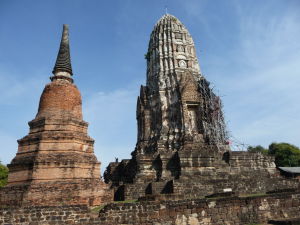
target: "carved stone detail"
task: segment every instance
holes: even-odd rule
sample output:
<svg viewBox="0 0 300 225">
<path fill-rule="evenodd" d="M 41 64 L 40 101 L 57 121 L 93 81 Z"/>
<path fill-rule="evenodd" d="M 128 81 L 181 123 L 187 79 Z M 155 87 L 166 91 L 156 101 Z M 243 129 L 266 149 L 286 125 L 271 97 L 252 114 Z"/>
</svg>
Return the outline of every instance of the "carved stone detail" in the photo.
<svg viewBox="0 0 300 225">
<path fill-rule="evenodd" d="M 193 41 L 191 36 L 182 23 L 172 15 L 166 14 L 156 24 L 151 34 L 147 55 L 147 75 L 146 86 L 141 86 L 137 104 L 138 138 L 135 150 L 133 151 L 131 160 L 123 160 L 119 163 L 111 163 L 105 173 L 106 180 L 119 198 L 122 189 L 122 199 L 134 199 L 149 194 L 155 195 L 162 194 L 172 194 L 179 198 L 193 198 L 221 192 L 228 189 L 241 193 L 251 193 L 298 186 L 297 182 L 293 181 L 281 182 L 281 178 L 275 176 L 274 158 L 257 154 L 251 154 L 243 152 L 231 152 L 227 141 L 228 137 L 223 115 L 221 99 L 213 91 L 209 83 L 201 73 L 196 55 Z"/>
</svg>

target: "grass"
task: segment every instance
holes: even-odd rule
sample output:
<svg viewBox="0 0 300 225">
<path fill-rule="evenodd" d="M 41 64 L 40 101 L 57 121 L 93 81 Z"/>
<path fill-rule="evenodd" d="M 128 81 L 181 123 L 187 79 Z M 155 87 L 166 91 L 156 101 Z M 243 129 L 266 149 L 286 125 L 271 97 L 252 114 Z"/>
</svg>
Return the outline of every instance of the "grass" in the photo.
<svg viewBox="0 0 300 225">
<path fill-rule="evenodd" d="M 212 200 L 216 200 L 221 199 L 230 198 L 226 196 L 227 197 L 221 196 L 216 196 L 214 197 L 205 197 L 204 199 Z"/>
<path fill-rule="evenodd" d="M 97 213 L 98 212 L 106 206 L 106 204 L 105 204 L 91 208 L 91 212 Z"/>
<path fill-rule="evenodd" d="M 254 193 L 252 194 L 242 194 L 238 196 L 240 197 L 261 197 L 269 195 L 265 193 Z"/>
</svg>

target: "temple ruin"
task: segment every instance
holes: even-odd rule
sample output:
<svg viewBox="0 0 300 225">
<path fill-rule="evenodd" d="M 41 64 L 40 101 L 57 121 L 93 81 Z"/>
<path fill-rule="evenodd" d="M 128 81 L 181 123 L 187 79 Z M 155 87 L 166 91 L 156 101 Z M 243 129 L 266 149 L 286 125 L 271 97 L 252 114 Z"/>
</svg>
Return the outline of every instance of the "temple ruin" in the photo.
<svg viewBox="0 0 300 225">
<path fill-rule="evenodd" d="M 50 83 L 46 85 L 40 99 L 37 115 L 29 124 L 29 134 L 19 140 L 17 154 L 8 166 L 9 170 L 8 184 L 0 190 L 0 224 L 38 225 L 43 224 L 78 224 L 85 225 L 100 224 L 104 225 L 121 224 L 151 224 L 155 225 L 170 224 L 180 225 L 187 224 L 217 225 L 266 224 L 298 224 L 300 205 L 299 179 L 293 176 L 285 177 L 276 169 L 273 157 L 256 153 L 231 150 L 222 108 L 221 98 L 215 94 L 210 84 L 201 72 L 196 53 L 193 39 L 183 24 L 174 16 L 166 14 L 156 24 L 151 34 L 148 50 L 145 56 L 147 63 L 147 73 L 146 85 L 141 86 L 137 104 L 136 116 L 138 128 L 136 145 L 131 158 L 110 163 L 104 173 L 104 182 L 100 174 L 100 163 L 95 156 L 93 147 L 94 141 L 87 133 L 88 123 L 83 120 L 81 95 L 73 81 L 68 32 L 68 26 L 64 25 L 60 47 Z"/>
<path fill-rule="evenodd" d="M 183 199 L 207 196 L 218 193 L 258 193 L 297 187 L 298 183 L 294 181 L 285 179 L 277 175 L 273 157 L 252 153 L 231 151 L 228 140 L 228 134 L 225 125 L 221 99 L 213 91 L 209 83 L 201 72 L 197 57 L 193 40 L 185 26 L 174 16 L 166 14 L 157 22 L 151 34 L 147 53 L 145 57 L 147 61 L 147 76 L 146 85 L 140 87 L 140 95 L 137 100 L 137 111 L 138 135 L 136 147 L 130 160 L 124 160 L 110 163 L 105 172 L 104 176 L 105 180 L 114 191 L 114 200 L 135 199 L 155 194 L 161 198 Z"/>
<path fill-rule="evenodd" d="M 100 163 L 94 154 L 93 146 L 94 140 L 87 133 L 88 123 L 83 120 L 82 115 L 82 104 L 80 92 L 77 87 L 73 83 L 68 32 L 68 26 L 64 24 L 61 42 L 56 62 L 51 79 L 51 83 L 46 85 L 41 96 L 37 115 L 29 124 L 30 129 L 29 134 L 18 141 L 19 146 L 16 156 L 8 166 L 9 170 L 8 184 L 0 193 L 0 203 L 4 205 L 44 205 L 75 204 L 98 205 L 104 202 L 110 201 L 111 195 L 106 185 L 100 178 Z"/>
</svg>

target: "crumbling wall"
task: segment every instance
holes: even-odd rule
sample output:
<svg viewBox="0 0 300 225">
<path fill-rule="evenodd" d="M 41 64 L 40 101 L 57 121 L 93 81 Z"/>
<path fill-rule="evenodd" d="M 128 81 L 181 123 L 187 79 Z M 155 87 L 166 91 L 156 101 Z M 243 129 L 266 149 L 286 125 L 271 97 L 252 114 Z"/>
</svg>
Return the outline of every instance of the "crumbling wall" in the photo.
<svg viewBox="0 0 300 225">
<path fill-rule="evenodd" d="M 10 186 L 4 187 L 0 189 L 0 206 L 10 207 L 11 206 L 45 206 L 72 205 L 76 205 L 80 204 L 89 206 L 98 205 L 104 203 L 111 202 L 113 198 L 113 190 L 109 189 L 105 183 L 99 179 L 90 179 L 86 180 L 82 179 L 83 180 L 77 180 L 61 182 L 62 181 L 56 182 L 57 181 L 38 183 L 26 184 L 15 186 Z"/>
<path fill-rule="evenodd" d="M 273 157 L 264 155 L 259 153 L 237 152 L 228 151 L 223 153 L 226 149 L 221 150 L 215 146 L 207 145 L 200 147 L 194 143 L 185 144 L 185 148 L 179 151 L 171 152 L 162 152 L 159 154 L 139 155 L 138 173 L 129 183 L 126 177 L 124 171 L 129 170 L 130 165 L 127 162 L 126 167 L 119 165 L 113 170 L 115 162 L 111 164 L 111 179 L 107 180 L 116 193 L 119 185 L 124 185 L 125 199 L 136 199 L 149 193 L 150 189 L 152 194 L 165 194 L 166 187 L 171 181 L 173 186 L 172 193 L 178 195 L 181 199 L 190 198 L 196 198 L 200 196 L 205 196 L 217 193 L 222 193 L 226 190 L 230 190 L 236 193 L 263 193 L 285 189 L 297 189 L 300 182 L 296 179 L 287 179 L 279 174 L 275 166 Z"/>
<path fill-rule="evenodd" d="M 51 225 L 62 224 L 75 224 L 88 225 L 97 224 L 101 225 L 124 224 L 135 224 L 160 225 L 164 224 L 173 225 L 194 225 L 198 224 L 205 225 L 222 225 L 226 224 L 235 225 L 239 225 L 255 223 L 260 224 L 273 220 L 299 218 L 300 204 L 300 193 L 283 193 L 264 196 L 220 198 L 210 199 L 197 199 L 174 201 L 145 201 L 133 203 L 127 203 L 109 204 L 100 210 L 99 214 L 92 213 L 86 206 L 61 206 L 51 207 L 47 206 L 41 207 L 7 208 L 0 209 L 0 224 L 30 225 L 53 224 Z"/>
<path fill-rule="evenodd" d="M 271 220 L 273 220 L 299 217 L 300 203 L 300 193 L 290 194 L 285 193 L 283 194 L 276 194 L 268 196 L 238 198 L 238 197 L 214 199 L 201 199 L 189 200 L 153 202 L 149 202 L 114 204 L 110 204 L 100 211 L 99 216 L 105 222 L 102 224 L 171 224 L 182 225 L 186 224 L 217 225 L 222 225 L 227 224 L 234 225 L 238 225 L 254 223 L 266 223 Z"/>
</svg>

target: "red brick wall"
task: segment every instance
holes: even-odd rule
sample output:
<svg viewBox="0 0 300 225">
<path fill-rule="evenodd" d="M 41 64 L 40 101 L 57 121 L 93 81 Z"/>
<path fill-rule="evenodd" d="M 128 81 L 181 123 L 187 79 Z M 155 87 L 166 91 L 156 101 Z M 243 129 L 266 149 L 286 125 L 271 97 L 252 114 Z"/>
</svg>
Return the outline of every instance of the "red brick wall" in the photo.
<svg viewBox="0 0 300 225">
<path fill-rule="evenodd" d="M 56 80 L 46 85 L 44 90 L 41 96 L 40 101 L 37 117 L 47 117 L 50 115 L 58 115 L 62 113 L 65 114 L 71 114 L 78 119 L 82 119 L 82 110 L 81 105 L 82 105 L 80 92 L 75 85 L 67 81 Z"/>
</svg>

